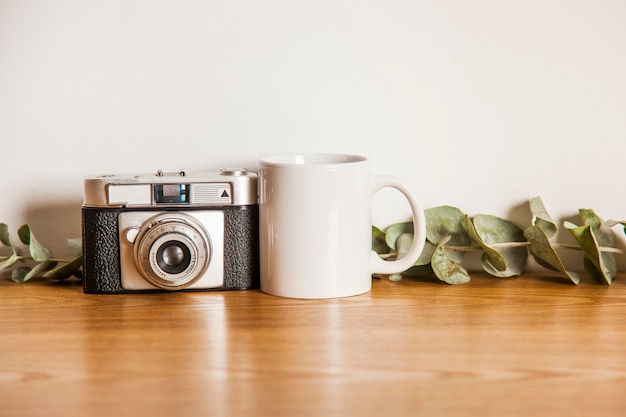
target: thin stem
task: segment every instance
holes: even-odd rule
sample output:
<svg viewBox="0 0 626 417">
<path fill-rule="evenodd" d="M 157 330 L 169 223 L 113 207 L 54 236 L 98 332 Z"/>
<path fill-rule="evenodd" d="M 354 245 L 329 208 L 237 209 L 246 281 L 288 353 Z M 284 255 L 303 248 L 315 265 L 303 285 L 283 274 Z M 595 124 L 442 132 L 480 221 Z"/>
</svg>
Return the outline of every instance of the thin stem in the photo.
<svg viewBox="0 0 626 417">
<path fill-rule="evenodd" d="M 491 244 L 488 246 L 495 249 L 504 248 L 527 247 L 531 246 L 531 242 L 508 242 L 504 243 Z M 478 246 L 450 246 L 444 245 L 443 250 L 461 251 L 465 251 L 465 252 L 478 250 L 482 250 L 482 247 Z M 600 252 L 623 254 L 626 252 L 622 249 L 610 247 L 599 247 Z M 583 250 L 583 248 L 578 245 L 573 244 L 555 243 L 553 245 L 567 249 L 578 250 Z"/>
<path fill-rule="evenodd" d="M 500 243 L 490 244 L 489 247 L 496 249 L 505 248 L 528 247 L 532 246 L 530 242 L 506 242 L 504 243 Z M 443 250 L 466 252 L 482 250 L 484 249 L 477 245 L 462 246 L 444 245 Z M 618 248 L 608 247 L 599 247 L 600 252 L 609 253 L 622 254 L 626 253 L 624 250 Z M 567 249 L 582 251 L 584 249 L 578 245 L 573 244 L 555 243 L 552 245 Z M 397 256 L 397 252 L 394 251 L 387 254 L 378 254 L 383 259 L 393 259 Z"/>
<path fill-rule="evenodd" d="M 75 260 L 70 260 L 58 258 L 51 258 L 43 261 L 37 261 L 40 262 L 46 262 L 44 261 L 63 263 L 70 263 L 74 261 Z M 35 260 L 31 257 L 27 256 L 19 256 L 15 259 L 18 261 L 22 260 L 23 261 L 31 261 Z M 0 256 L 0 261 L 3 261 L 8 259 L 12 256 Z"/>
<path fill-rule="evenodd" d="M 624 250 L 618 248 L 608 247 L 599 247 L 600 252 L 614 253 L 619 254 L 625 254 Z M 556 245 L 567 249 L 578 250 L 584 250 L 580 246 L 571 244 L 565 244 L 557 243 Z"/>
<path fill-rule="evenodd" d="M 530 242 L 507 242 L 505 243 L 499 243 L 489 244 L 489 248 L 495 248 L 493 249 L 504 248 L 526 247 L 530 246 Z M 482 250 L 483 248 L 479 246 L 469 245 L 471 246 L 452 246 L 444 245 L 443 248 L 444 250 L 463 251 L 469 251 Z"/>
<path fill-rule="evenodd" d="M 56 258 L 52 258 L 45 260 L 47 261 L 63 263 L 70 263 L 74 261 L 75 260 L 71 260 Z"/>
</svg>

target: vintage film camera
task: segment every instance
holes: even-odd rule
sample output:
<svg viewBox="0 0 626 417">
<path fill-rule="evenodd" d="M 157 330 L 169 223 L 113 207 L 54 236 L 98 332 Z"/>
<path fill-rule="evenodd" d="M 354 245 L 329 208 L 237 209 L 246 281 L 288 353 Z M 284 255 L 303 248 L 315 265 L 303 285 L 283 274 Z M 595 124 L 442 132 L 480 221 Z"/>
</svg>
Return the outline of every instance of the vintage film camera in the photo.
<svg viewBox="0 0 626 417">
<path fill-rule="evenodd" d="M 106 175 L 85 178 L 82 214 L 83 240 L 83 287 L 85 293 L 117 293 L 170 290 L 205 290 L 250 289 L 259 287 L 258 221 L 257 175 L 244 169 L 226 169 L 219 172 L 190 175 L 184 172 L 134 175 Z"/>
</svg>

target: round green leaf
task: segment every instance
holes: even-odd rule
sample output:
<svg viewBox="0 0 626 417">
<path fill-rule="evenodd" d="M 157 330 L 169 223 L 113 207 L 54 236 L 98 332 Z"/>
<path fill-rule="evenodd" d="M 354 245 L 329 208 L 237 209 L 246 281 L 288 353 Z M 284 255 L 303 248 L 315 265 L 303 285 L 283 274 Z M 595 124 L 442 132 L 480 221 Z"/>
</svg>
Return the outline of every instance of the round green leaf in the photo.
<svg viewBox="0 0 626 417">
<path fill-rule="evenodd" d="M 402 274 L 397 273 L 395 274 L 390 274 L 388 278 L 390 280 L 388 281 L 396 282 L 402 280 L 403 277 Z"/>
<path fill-rule="evenodd" d="M 447 206 L 441 206 L 425 210 L 425 214 L 427 230 L 427 240 L 436 245 L 449 235 L 450 237 L 448 244 L 458 246 L 466 246 L 470 244 L 470 239 L 467 232 L 463 226 L 465 215 L 461 210 L 455 207 Z"/>
<path fill-rule="evenodd" d="M 497 250 L 493 249 L 485 242 L 480 234 L 477 230 L 473 222 L 469 216 L 465 216 L 464 221 L 464 225 L 471 239 L 479 245 L 486 252 L 483 256 L 490 259 L 490 265 L 498 270 L 502 271 L 506 270 L 506 264 L 505 260 L 501 254 Z"/>
<path fill-rule="evenodd" d="M 30 234 L 31 236 L 30 227 L 26 224 L 21 226 L 18 230 L 18 235 L 20 239 L 21 242 L 26 245 L 29 245 L 30 241 Z"/>
<path fill-rule="evenodd" d="M 19 259 L 17 254 L 13 252 L 13 254 L 8 257 L 8 258 L 1 262 L 0 263 L 0 270 L 13 266 L 18 260 Z"/>
<path fill-rule="evenodd" d="M 612 229 L 598 216 L 591 209 L 580 209 L 579 212 L 584 224 L 591 226 L 597 241 L 600 246 L 607 247 L 614 247 L 615 243 L 615 235 Z"/>
<path fill-rule="evenodd" d="M 398 237 L 396 241 L 397 257 L 399 259 L 404 257 L 409 251 L 412 245 L 413 239 L 413 233 L 404 233 Z"/>
<path fill-rule="evenodd" d="M 430 264 L 432 259 L 433 254 L 436 249 L 436 246 L 431 243 L 427 241 L 425 244 L 421 254 L 417 261 L 415 262 L 414 266 L 425 266 Z"/>
<path fill-rule="evenodd" d="M 609 284 L 612 282 L 608 282 L 605 276 L 600 269 L 598 269 L 590 258 L 586 254 L 583 259 L 583 263 L 584 269 L 594 281 L 601 282 L 606 282 Z"/>
<path fill-rule="evenodd" d="M 587 273 L 594 278 L 603 280 L 610 285 L 617 272 L 615 257 L 612 253 L 606 252 L 602 252 L 601 247 L 614 247 L 615 241 L 615 236 L 612 229 L 598 216 L 591 209 L 580 209 L 579 213 L 584 225 L 580 226 L 573 225 L 572 223 L 566 222 L 566 227 L 574 237 L 582 248 L 585 253 L 584 266 Z"/>
<path fill-rule="evenodd" d="M 545 230 L 539 226 L 531 226 L 524 231 L 524 235 L 530 243 L 529 251 L 536 261 L 545 268 L 562 273 L 569 277 L 572 282 L 576 284 L 580 284 L 580 276 L 578 273 L 567 271 L 561 259 L 551 244 Z"/>
<path fill-rule="evenodd" d="M 27 274 L 31 271 L 31 268 L 26 266 L 22 266 L 22 267 L 17 268 L 12 271 L 11 278 L 14 282 L 21 283 L 25 282 Z"/>
<path fill-rule="evenodd" d="M 533 225 L 538 227 L 542 229 L 547 237 L 549 238 L 555 235 L 557 228 L 556 223 L 552 219 L 545 207 L 540 197 L 535 197 L 530 199 L 530 209 L 533 216 Z"/>
<path fill-rule="evenodd" d="M 394 250 L 396 249 L 396 242 L 399 236 L 405 233 L 414 233 L 413 222 L 404 222 L 402 223 L 397 223 L 389 226 L 385 231 L 385 240 L 388 247 Z"/>
<path fill-rule="evenodd" d="M 626 235 L 626 221 L 607 220 L 605 223 L 608 227 L 613 227 L 619 224 L 620 225 L 622 226 L 622 230 Z"/>
<path fill-rule="evenodd" d="M 41 244 L 36 238 L 28 225 L 23 225 L 18 231 L 18 235 L 20 236 L 20 240 L 25 244 L 29 246 L 29 251 L 32 258 L 36 261 L 40 262 L 45 261 L 53 257 L 52 252 Z"/>
<path fill-rule="evenodd" d="M 71 239 L 67 239 L 67 245 L 69 253 L 76 257 L 82 256 L 82 238 L 73 238 Z M 383 233 L 378 229 L 377 228 L 378 232 Z"/>
<path fill-rule="evenodd" d="M 425 265 L 417 265 L 410 268 L 401 274 L 406 277 L 419 278 L 429 277 L 435 274 L 434 273 L 432 267 L 430 263 L 430 257 L 429 259 L 429 263 Z"/>
<path fill-rule="evenodd" d="M 4 223 L 0 223 L 0 242 L 6 246 L 12 247 L 12 244 L 10 240 L 9 234 L 8 225 Z"/>
<path fill-rule="evenodd" d="M 372 250 L 379 254 L 385 254 L 390 253 L 391 249 L 388 246 L 385 241 L 385 233 L 378 228 L 372 225 Z M 69 247 L 69 240 L 68 245 Z"/>
<path fill-rule="evenodd" d="M 565 226 L 570 232 L 584 251 L 586 258 L 584 263 L 585 271 L 593 277 L 600 278 L 610 285 L 616 274 L 616 264 L 614 255 L 606 252 L 601 252 L 599 244 L 591 225 L 578 226 L 566 221 Z"/>
<path fill-rule="evenodd" d="M 466 246 L 470 245 L 471 240 L 463 224 L 466 215 L 459 208 L 448 206 L 441 206 L 425 210 L 426 223 L 427 227 L 427 241 L 435 245 L 446 239 L 449 246 Z M 461 263 L 465 255 L 465 251 L 455 251 L 447 250 L 445 255 L 455 262 Z"/>
<path fill-rule="evenodd" d="M 431 265 L 434 273 L 440 280 L 449 284 L 460 284 L 470 282 L 470 277 L 466 269 L 465 269 L 458 263 L 450 259 L 445 253 L 443 246 L 447 241 L 449 239 L 444 239 L 436 248 L 433 254 Z"/>
<path fill-rule="evenodd" d="M 59 280 L 64 280 L 72 276 L 74 272 L 82 266 L 82 256 L 79 256 L 71 262 L 66 264 L 62 266 L 48 271 L 43 274 L 43 278 L 49 278 Z"/>
<path fill-rule="evenodd" d="M 528 251 L 524 248 L 503 248 L 498 250 L 505 261 L 505 270 L 497 270 L 491 263 L 491 257 L 485 254 L 482 255 L 481 262 L 484 270 L 492 276 L 503 278 L 518 276 L 522 274 L 527 260 Z"/>
<path fill-rule="evenodd" d="M 23 283 L 45 272 L 54 268 L 57 264 L 57 262 L 51 261 L 45 261 L 39 263 L 32 268 L 23 278 Z"/>
<path fill-rule="evenodd" d="M 519 245 L 515 245 L 515 243 L 526 242 L 523 232 L 519 227 L 508 221 L 493 215 L 484 215 L 478 214 L 472 221 L 466 215 L 465 225 L 471 238 L 483 248 L 484 253 L 481 259 L 483 267 L 485 271 L 495 276 L 502 277 L 507 277 L 516 276 L 521 274 L 526 263 L 528 252 L 526 248 Z M 496 244 L 506 244 L 513 243 L 509 246 L 503 246 L 495 247 Z"/>
</svg>

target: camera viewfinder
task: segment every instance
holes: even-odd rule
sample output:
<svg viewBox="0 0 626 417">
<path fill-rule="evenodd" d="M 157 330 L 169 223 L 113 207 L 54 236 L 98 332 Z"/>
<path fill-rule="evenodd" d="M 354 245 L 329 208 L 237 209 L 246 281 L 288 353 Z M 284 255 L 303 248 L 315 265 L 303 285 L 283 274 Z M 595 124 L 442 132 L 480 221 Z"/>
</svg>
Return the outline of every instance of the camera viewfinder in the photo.
<svg viewBox="0 0 626 417">
<path fill-rule="evenodd" d="M 172 204 L 189 203 L 189 184 L 154 184 L 154 196 L 156 204 Z"/>
</svg>

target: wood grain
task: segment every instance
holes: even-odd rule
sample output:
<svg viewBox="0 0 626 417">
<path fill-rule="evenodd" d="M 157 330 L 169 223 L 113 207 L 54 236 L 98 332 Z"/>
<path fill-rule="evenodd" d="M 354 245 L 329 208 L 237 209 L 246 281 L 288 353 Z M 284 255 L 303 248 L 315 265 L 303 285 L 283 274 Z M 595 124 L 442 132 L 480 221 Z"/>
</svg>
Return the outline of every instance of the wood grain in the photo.
<svg viewBox="0 0 626 417">
<path fill-rule="evenodd" d="M 312 301 L 277 298 L 257 291 L 107 295 L 85 295 L 78 284 L 37 283 L 15 284 L 3 278 L 0 282 L 0 416 L 194 416 L 205 415 L 350 416 L 354 415 L 503 416 L 555 415 L 578 416 L 625 415 L 626 405 L 626 277 L 618 277 L 611 287 L 587 282 L 577 286 L 550 274 L 533 274 L 514 279 L 497 279 L 476 274 L 468 285 L 450 286 L 430 280 L 374 281 L 372 293 L 350 298 Z"/>
</svg>

